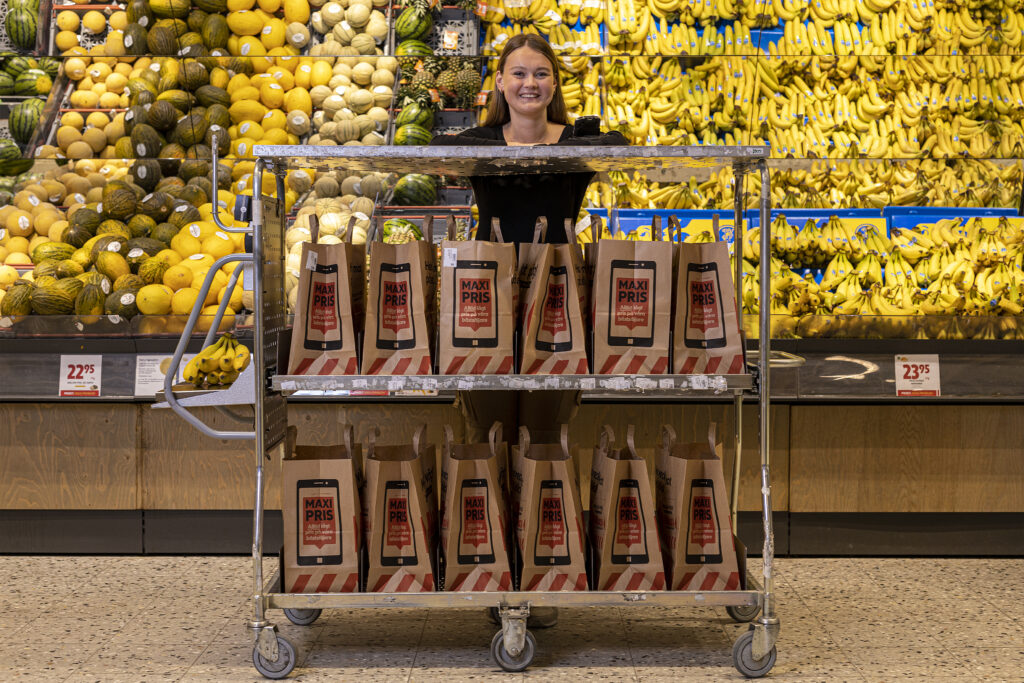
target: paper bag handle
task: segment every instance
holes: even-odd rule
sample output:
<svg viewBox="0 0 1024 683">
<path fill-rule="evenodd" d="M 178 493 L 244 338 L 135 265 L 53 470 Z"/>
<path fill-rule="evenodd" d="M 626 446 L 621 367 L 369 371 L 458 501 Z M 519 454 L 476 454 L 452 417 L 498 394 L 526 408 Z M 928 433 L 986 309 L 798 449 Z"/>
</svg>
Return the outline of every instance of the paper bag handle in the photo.
<svg viewBox="0 0 1024 683">
<path fill-rule="evenodd" d="M 633 424 L 628 424 L 627 429 L 626 442 L 628 451 L 633 458 L 637 458 L 637 453 L 634 440 L 635 428 Z"/>
<path fill-rule="evenodd" d="M 529 429 L 524 425 L 519 426 L 519 446 L 521 454 L 525 456 L 528 453 L 530 445 Z"/>
<path fill-rule="evenodd" d="M 677 215 L 671 213 L 668 218 L 669 231 L 670 237 L 672 242 L 681 241 L 682 233 L 681 225 Z"/>
<path fill-rule="evenodd" d="M 579 241 L 575 232 L 575 220 L 566 217 L 564 226 L 567 243 L 571 245 L 574 245 Z"/>
<path fill-rule="evenodd" d="M 446 234 L 446 239 L 453 241 L 456 239 L 456 224 L 455 219 L 453 214 L 449 214 L 447 217 Z"/>
<path fill-rule="evenodd" d="M 539 216 L 536 221 L 533 238 L 533 243 L 537 244 L 546 242 L 547 220 L 547 216 Z"/>
<path fill-rule="evenodd" d="M 503 243 L 505 242 L 500 226 L 500 219 L 497 217 L 492 217 L 491 225 L 492 233 L 492 240 Z"/>
<path fill-rule="evenodd" d="M 594 243 L 598 241 L 603 237 L 603 220 L 601 216 L 597 214 L 592 214 L 592 224 L 591 229 Z"/>
<path fill-rule="evenodd" d="M 413 438 L 413 445 L 414 451 L 418 456 L 420 452 L 420 446 L 425 436 L 427 425 L 424 423 L 419 426 L 414 433 Z"/>
<path fill-rule="evenodd" d="M 671 425 L 666 424 L 662 426 L 661 440 L 663 448 L 667 450 L 672 447 L 676 440 L 676 433 L 674 429 Z"/>
<path fill-rule="evenodd" d="M 314 213 L 309 215 L 309 229 L 311 237 L 311 243 L 317 245 L 319 233 L 319 220 L 317 215 Z"/>
<path fill-rule="evenodd" d="M 433 243 L 433 227 L 434 217 L 431 213 L 424 217 L 423 222 L 422 231 L 425 240 L 429 243 Z"/>
<path fill-rule="evenodd" d="M 367 436 L 368 447 L 367 448 L 367 456 L 370 457 L 374 454 L 376 437 L 380 435 L 379 427 L 375 425 L 373 428 L 368 431 Z"/>
<path fill-rule="evenodd" d="M 498 444 L 500 444 L 502 439 L 502 431 L 503 427 L 501 422 L 496 420 L 492 425 L 489 431 L 488 440 L 489 438 L 490 449 L 491 455 L 497 455 Z"/>
<path fill-rule="evenodd" d="M 568 423 L 562 423 L 560 430 L 560 443 L 564 454 L 567 458 L 570 457 L 569 447 L 568 432 Z"/>
<path fill-rule="evenodd" d="M 612 427 L 609 425 L 605 424 L 602 429 L 599 439 L 599 450 L 606 452 L 608 452 L 614 441 L 614 433 Z"/>
<path fill-rule="evenodd" d="M 382 220 L 379 214 L 374 216 L 373 220 L 372 220 L 370 233 L 366 242 L 374 242 L 378 241 L 383 242 Z"/>
<path fill-rule="evenodd" d="M 357 219 L 355 215 L 351 215 L 349 220 L 347 229 L 346 234 L 345 242 L 349 244 L 353 244 L 354 230 L 355 224 Z"/>
<path fill-rule="evenodd" d="M 716 213 L 712 217 L 712 230 L 714 239 L 716 242 L 721 241 L 720 229 L 719 225 L 720 221 L 720 214 Z"/>
<path fill-rule="evenodd" d="M 664 240 L 662 225 L 662 218 L 660 214 L 655 214 L 652 219 L 651 241 L 662 241 Z"/>
<path fill-rule="evenodd" d="M 354 458 L 353 444 L 354 444 L 354 426 L 350 423 L 344 427 L 342 432 L 344 444 L 348 455 L 350 458 Z"/>
<path fill-rule="evenodd" d="M 445 450 L 449 450 L 454 441 L 454 434 L 450 424 L 446 424 L 443 426 L 443 430 L 444 444 Z"/>
</svg>

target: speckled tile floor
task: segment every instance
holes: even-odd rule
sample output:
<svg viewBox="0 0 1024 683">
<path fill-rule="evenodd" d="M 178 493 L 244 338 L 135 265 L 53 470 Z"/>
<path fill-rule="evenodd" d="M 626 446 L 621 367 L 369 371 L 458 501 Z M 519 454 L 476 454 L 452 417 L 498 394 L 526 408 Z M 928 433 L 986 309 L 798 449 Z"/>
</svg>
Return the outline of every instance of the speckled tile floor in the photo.
<svg viewBox="0 0 1024 683">
<path fill-rule="evenodd" d="M 243 626 L 252 575 L 247 557 L 23 557 L 0 557 L 0 682 L 133 683 L 175 681 L 263 681 L 251 664 L 252 644 Z M 1024 560 L 856 559 L 778 559 L 779 608 L 782 629 L 772 681 L 1024 681 L 1024 613 L 1017 598 L 1024 581 Z M 722 610 L 615 608 L 563 610 L 557 628 L 537 632 L 538 652 L 533 666 L 524 674 L 504 674 L 491 661 L 487 650 L 495 629 L 481 611 L 329 610 L 311 627 L 292 626 L 279 611 L 270 616 L 298 649 L 300 663 L 289 679 L 304 681 L 585 681 L 636 681 L 743 680 L 731 665 L 731 643 L 747 627 L 732 623 Z M 276 561 L 267 559 L 268 576 Z"/>
</svg>

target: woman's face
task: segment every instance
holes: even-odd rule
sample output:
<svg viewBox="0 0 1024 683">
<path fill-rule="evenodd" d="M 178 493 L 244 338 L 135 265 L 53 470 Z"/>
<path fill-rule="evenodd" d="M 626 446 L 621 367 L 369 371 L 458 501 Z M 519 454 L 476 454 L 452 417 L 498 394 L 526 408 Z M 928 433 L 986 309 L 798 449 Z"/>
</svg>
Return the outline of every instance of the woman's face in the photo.
<svg viewBox="0 0 1024 683">
<path fill-rule="evenodd" d="M 509 54 L 502 72 L 496 75 L 496 85 L 503 93 L 512 114 L 532 118 L 546 115 L 547 108 L 552 100 L 556 88 L 554 72 L 546 56 L 524 45 Z"/>
</svg>

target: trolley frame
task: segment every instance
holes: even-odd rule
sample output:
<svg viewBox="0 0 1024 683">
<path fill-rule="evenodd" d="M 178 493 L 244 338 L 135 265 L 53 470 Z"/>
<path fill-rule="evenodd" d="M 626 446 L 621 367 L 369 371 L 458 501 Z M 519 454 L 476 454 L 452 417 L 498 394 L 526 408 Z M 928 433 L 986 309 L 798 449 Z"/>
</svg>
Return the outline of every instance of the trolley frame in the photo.
<svg viewBox="0 0 1024 683">
<path fill-rule="evenodd" d="M 225 231 L 252 233 L 252 253 L 226 256 L 211 266 L 198 296 L 205 297 L 216 273 L 225 263 L 250 262 L 254 281 L 254 431 L 221 431 L 208 427 L 177 400 L 172 382 L 199 315 L 198 307 L 191 313 L 165 378 L 164 395 L 170 407 L 201 432 L 214 438 L 254 441 L 255 488 L 253 518 L 251 619 L 246 623 L 254 639 L 253 663 L 266 677 L 283 678 L 295 667 L 294 649 L 267 618 L 266 609 L 281 608 L 295 623 L 312 623 L 323 608 L 425 607 L 430 608 L 497 608 L 502 625 L 492 644 L 492 654 L 503 668 L 514 671 L 525 669 L 533 658 L 533 637 L 525 629 L 530 606 L 726 606 L 737 621 L 755 620 L 733 647 L 734 665 L 747 676 L 760 677 L 773 667 L 780 623 L 776 610 L 773 561 L 774 553 L 770 467 L 770 367 L 799 364 L 801 358 L 773 358 L 770 349 L 770 258 L 760 259 L 759 346 L 754 375 L 486 376 L 410 376 L 387 378 L 372 376 L 298 377 L 277 372 L 277 334 L 284 329 L 283 253 L 285 172 L 290 165 L 422 173 L 493 174 L 520 172 L 525 168 L 541 173 L 689 167 L 730 166 L 734 173 L 734 244 L 737 255 L 741 254 L 744 233 L 745 177 L 753 172 L 760 176 L 760 254 L 770 254 L 770 181 L 767 147 L 468 147 L 341 147 L 256 145 L 254 151 L 252 219 L 247 229 L 224 226 L 215 211 L 213 220 Z M 268 593 L 263 572 L 265 462 L 284 453 L 286 421 L 283 393 L 304 389 L 352 389 L 359 388 L 424 388 L 557 390 L 598 388 L 612 392 L 676 391 L 696 396 L 732 393 L 735 416 L 735 448 L 730 500 L 732 527 L 736 529 L 743 436 L 741 412 L 745 394 L 756 396 L 759 408 L 760 483 L 763 543 L 759 582 L 747 576 L 746 590 L 726 591 L 448 592 L 420 593 Z M 734 259 L 738 311 L 742 308 L 742 257 Z M 276 199 L 264 196 L 263 173 L 268 170 L 275 176 Z M 218 327 L 229 297 L 224 297 L 206 339 L 209 344 Z M 214 149 L 213 165 L 215 182 L 219 163 Z"/>
</svg>

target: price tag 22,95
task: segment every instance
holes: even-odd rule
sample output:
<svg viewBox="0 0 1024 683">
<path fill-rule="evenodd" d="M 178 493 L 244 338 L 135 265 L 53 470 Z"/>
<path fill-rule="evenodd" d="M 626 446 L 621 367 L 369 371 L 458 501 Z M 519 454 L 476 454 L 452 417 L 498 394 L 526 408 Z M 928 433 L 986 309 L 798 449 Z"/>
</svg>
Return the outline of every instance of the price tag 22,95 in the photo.
<svg viewBox="0 0 1024 683">
<path fill-rule="evenodd" d="M 895 355 L 895 383 L 897 396 L 904 397 L 916 397 L 941 396 L 941 390 L 938 354 L 921 354 L 917 355 Z"/>
<path fill-rule="evenodd" d="M 99 397 L 101 393 L 102 365 L 102 355 L 60 355 L 59 397 Z"/>
</svg>

